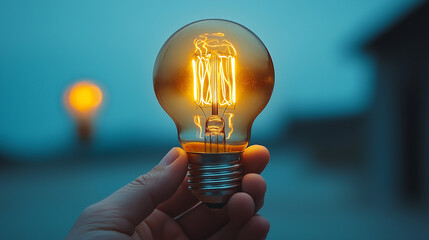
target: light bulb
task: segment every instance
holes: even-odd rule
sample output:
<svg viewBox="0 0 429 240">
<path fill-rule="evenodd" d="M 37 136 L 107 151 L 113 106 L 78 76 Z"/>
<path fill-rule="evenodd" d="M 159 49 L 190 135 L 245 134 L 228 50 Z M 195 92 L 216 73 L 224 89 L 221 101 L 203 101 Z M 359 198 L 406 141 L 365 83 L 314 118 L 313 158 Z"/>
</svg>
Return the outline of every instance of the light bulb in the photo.
<svg viewBox="0 0 429 240">
<path fill-rule="evenodd" d="M 248 144 L 253 122 L 269 101 L 274 85 L 274 70 L 272 60 L 268 51 L 260 39 L 248 29 L 241 25 L 227 20 L 209 19 L 195 22 L 185 26 L 177 31 L 165 42 L 156 59 L 154 70 L 154 87 L 157 98 L 160 104 L 176 124 L 180 143 L 189 156 L 189 187 L 191 192 L 210 207 L 217 208 L 222 207 L 233 193 L 240 191 L 243 172 L 241 161 L 242 153 Z"/>
<path fill-rule="evenodd" d="M 92 133 L 92 121 L 98 109 L 102 102 L 103 96 L 101 89 L 95 84 L 89 81 L 79 81 L 71 86 L 64 94 L 64 103 L 66 107 L 71 114 L 75 119 L 77 123 L 77 129 L 79 140 L 83 143 L 89 143 Z"/>
</svg>

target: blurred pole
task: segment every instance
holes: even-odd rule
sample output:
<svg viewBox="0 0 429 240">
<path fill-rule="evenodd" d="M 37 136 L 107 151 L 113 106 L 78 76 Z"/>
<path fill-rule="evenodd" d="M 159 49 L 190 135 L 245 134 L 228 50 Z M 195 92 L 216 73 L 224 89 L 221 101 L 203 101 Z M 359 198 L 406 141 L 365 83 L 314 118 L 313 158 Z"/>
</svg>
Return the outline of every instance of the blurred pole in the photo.
<svg viewBox="0 0 429 240">
<path fill-rule="evenodd" d="M 77 121 L 77 129 L 78 137 L 80 144 L 86 146 L 90 145 L 91 141 L 93 137 L 93 132 L 92 121 L 89 119 L 81 119 Z"/>
</svg>

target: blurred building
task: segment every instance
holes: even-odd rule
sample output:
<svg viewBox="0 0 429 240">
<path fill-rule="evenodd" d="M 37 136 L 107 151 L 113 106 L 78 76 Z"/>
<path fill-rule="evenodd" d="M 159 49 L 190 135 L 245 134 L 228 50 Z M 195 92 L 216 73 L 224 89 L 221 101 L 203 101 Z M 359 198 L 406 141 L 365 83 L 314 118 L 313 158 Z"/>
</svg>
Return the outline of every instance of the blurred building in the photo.
<svg viewBox="0 0 429 240">
<path fill-rule="evenodd" d="M 429 105 L 429 2 L 425 1 L 416 8 L 366 44 L 365 49 L 375 60 L 377 69 L 374 97 L 370 117 L 371 146 L 370 155 L 374 192 L 385 203 L 389 202 L 393 204 L 398 200 L 411 204 L 429 206 Z"/>
<path fill-rule="evenodd" d="M 367 137 L 367 112 L 351 115 L 328 116 L 313 118 L 294 118 L 290 121 L 290 125 L 287 132 L 288 140 L 288 144 L 292 144 L 300 146 L 316 160 L 316 165 L 339 169 L 358 170 L 363 168 L 366 148 L 365 141 Z"/>
<path fill-rule="evenodd" d="M 429 207 L 429 22 L 429 2 L 425 1 L 365 44 L 364 49 L 374 60 L 376 64 L 376 72 L 374 84 L 374 95 L 369 109 L 353 115 L 337 115 L 314 118 L 291 118 L 283 140 L 289 145 L 300 148 L 316 161 L 316 165 L 347 171 L 347 173 L 356 172 L 361 176 L 363 194 L 368 194 L 370 200 L 375 201 L 379 206 L 394 207 L 398 204 L 405 204 L 410 206 Z"/>
</svg>

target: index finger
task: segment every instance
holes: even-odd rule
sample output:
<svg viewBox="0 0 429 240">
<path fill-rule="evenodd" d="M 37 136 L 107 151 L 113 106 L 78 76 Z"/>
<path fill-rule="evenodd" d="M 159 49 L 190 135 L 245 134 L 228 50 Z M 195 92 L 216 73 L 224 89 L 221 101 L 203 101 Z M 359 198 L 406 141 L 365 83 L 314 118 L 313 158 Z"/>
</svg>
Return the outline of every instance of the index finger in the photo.
<svg viewBox="0 0 429 240">
<path fill-rule="evenodd" d="M 243 154 L 242 162 L 244 170 L 244 174 L 251 173 L 255 173 L 260 174 L 265 168 L 269 161 L 270 157 L 269 151 L 266 147 L 259 145 L 252 145 L 245 150 Z"/>
</svg>

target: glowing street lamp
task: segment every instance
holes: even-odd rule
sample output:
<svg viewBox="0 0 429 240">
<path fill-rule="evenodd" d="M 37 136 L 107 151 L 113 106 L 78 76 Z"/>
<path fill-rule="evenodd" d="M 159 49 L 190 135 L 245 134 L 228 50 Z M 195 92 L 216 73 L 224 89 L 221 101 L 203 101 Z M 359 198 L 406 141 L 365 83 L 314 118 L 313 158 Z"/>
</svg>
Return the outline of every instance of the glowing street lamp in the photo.
<svg viewBox="0 0 429 240">
<path fill-rule="evenodd" d="M 93 131 L 92 122 L 95 116 L 98 109 L 102 102 L 103 96 L 101 89 L 95 84 L 89 81 L 79 81 L 66 90 L 64 97 L 64 102 L 67 109 L 70 113 L 75 119 L 77 124 L 77 131 L 80 143 L 89 143 L 91 139 Z"/>
</svg>

